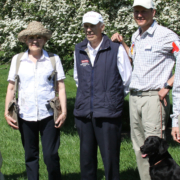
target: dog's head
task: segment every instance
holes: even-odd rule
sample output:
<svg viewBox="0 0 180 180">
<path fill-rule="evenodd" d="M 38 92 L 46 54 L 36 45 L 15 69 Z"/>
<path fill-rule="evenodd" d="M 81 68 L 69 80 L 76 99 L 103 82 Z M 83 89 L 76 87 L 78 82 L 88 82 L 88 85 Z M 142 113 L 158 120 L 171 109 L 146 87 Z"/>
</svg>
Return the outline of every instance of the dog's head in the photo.
<svg viewBox="0 0 180 180">
<path fill-rule="evenodd" d="M 167 150 L 168 148 L 168 146 L 167 142 L 163 139 L 156 136 L 149 136 L 145 141 L 143 146 L 140 147 L 140 152 L 141 150 L 142 156 L 143 158 L 150 157 L 154 155 L 161 154 L 159 155 L 163 155 Z"/>
</svg>

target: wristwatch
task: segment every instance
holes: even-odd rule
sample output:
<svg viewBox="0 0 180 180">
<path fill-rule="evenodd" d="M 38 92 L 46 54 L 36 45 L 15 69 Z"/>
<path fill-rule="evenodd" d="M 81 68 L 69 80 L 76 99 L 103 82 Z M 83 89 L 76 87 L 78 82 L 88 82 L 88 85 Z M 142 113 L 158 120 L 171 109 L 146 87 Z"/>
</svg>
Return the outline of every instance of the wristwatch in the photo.
<svg viewBox="0 0 180 180">
<path fill-rule="evenodd" d="M 172 89 L 172 88 L 167 82 L 164 84 L 164 88 L 167 89 Z"/>
</svg>

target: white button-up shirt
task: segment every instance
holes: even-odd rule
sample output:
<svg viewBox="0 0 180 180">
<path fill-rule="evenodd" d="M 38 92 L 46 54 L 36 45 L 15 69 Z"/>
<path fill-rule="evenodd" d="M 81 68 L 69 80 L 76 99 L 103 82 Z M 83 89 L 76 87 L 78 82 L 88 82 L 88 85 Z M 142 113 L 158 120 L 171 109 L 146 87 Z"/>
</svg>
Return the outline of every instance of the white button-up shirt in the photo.
<svg viewBox="0 0 180 180">
<path fill-rule="evenodd" d="M 47 52 L 43 49 L 43 53 L 40 59 L 35 63 L 34 63 L 29 59 L 28 55 L 28 51 L 26 51 L 23 55 L 20 60 L 20 65 L 19 69 L 18 74 L 20 78 L 18 94 L 18 102 L 20 110 L 20 117 L 25 120 L 30 121 L 38 121 L 53 115 L 52 109 L 47 109 L 46 105 L 48 100 L 54 98 L 55 94 L 54 88 L 53 85 L 53 80 L 48 81 L 48 78 L 54 70 Z M 57 80 L 61 80 L 66 78 L 65 77 L 61 61 L 58 55 L 53 55 L 55 56 L 57 75 Z M 15 81 L 16 65 L 18 54 L 12 58 L 12 60 L 8 78 L 8 81 Z"/>
<path fill-rule="evenodd" d="M 129 86 L 131 79 L 132 70 L 132 66 L 131 65 L 127 54 L 122 44 L 120 44 L 119 49 L 117 55 L 117 66 L 120 74 L 123 81 L 124 91 L 124 95 L 126 96 L 129 92 Z M 95 49 L 91 47 L 90 43 L 87 44 L 87 47 L 89 51 L 90 59 L 92 66 L 94 66 L 94 62 L 99 49 L 103 41 L 103 38 L 102 40 L 98 46 Z M 76 57 L 74 52 L 74 79 L 76 83 L 76 86 L 78 86 L 78 79 L 76 63 Z"/>
</svg>

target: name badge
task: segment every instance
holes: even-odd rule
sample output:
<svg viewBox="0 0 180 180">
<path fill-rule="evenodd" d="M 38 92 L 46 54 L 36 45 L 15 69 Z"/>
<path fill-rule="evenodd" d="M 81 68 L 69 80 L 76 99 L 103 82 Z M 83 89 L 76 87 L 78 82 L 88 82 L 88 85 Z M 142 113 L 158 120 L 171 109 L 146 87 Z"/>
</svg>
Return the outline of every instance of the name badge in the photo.
<svg viewBox="0 0 180 180">
<path fill-rule="evenodd" d="M 146 47 L 145 45 L 145 50 L 151 50 L 152 48 L 152 46 L 151 45 L 147 45 Z"/>
</svg>

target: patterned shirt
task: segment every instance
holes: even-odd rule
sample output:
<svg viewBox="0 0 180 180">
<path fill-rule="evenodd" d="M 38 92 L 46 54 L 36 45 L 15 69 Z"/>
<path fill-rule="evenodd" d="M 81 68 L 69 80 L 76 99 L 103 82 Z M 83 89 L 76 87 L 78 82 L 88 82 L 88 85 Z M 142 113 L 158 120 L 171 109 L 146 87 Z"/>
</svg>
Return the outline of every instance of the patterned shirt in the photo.
<svg viewBox="0 0 180 180">
<path fill-rule="evenodd" d="M 172 43 L 179 40 L 179 37 L 174 32 L 170 30 L 165 27 L 158 25 L 156 21 L 155 20 L 148 30 L 141 35 L 140 34 L 141 29 L 140 28 L 133 34 L 132 39 L 132 43 L 130 49 L 129 55 L 133 61 L 133 68 L 132 77 L 130 85 L 130 89 L 138 91 L 158 90 L 164 87 L 164 85 L 172 75 L 172 70 L 176 59 L 172 50 L 173 48 Z"/>
<path fill-rule="evenodd" d="M 20 117 L 25 120 L 28 121 L 38 121 L 53 115 L 53 113 L 52 109 L 47 109 L 46 105 L 48 100 L 54 98 L 55 94 L 53 84 L 53 80 L 48 81 L 48 78 L 51 74 L 54 69 L 53 68 L 51 64 L 51 62 L 47 52 L 43 50 L 43 53 L 40 59 L 35 63 L 34 63 L 29 59 L 28 55 L 28 51 L 26 51 L 23 55 L 20 60 L 20 65 L 19 69 L 18 74 L 20 78 L 18 94 L 18 103 L 20 110 Z M 57 80 L 61 80 L 66 78 L 65 77 L 62 65 L 60 59 L 58 55 L 53 55 L 55 56 L 57 75 Z M 12 60 L 8 78 L 8 81 L 15 81 L 16 67 L 16 63 L 18 55 L 15 55 Z"/>
<path fill-rule="evenodd" d="M 175 77 L 174 81 L 172 94 L 173 98 L 173 114 L 171 115 L 172 121 L 172 127 L 178 127 L 178 117 L 180 114 L 180 39 L 179 41 L 175 41 L 173 44 L 173 50 L 177 60 L 176 64 Z"/>
</svg>

